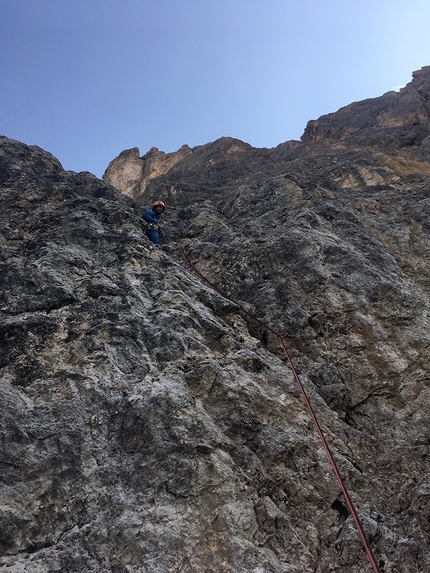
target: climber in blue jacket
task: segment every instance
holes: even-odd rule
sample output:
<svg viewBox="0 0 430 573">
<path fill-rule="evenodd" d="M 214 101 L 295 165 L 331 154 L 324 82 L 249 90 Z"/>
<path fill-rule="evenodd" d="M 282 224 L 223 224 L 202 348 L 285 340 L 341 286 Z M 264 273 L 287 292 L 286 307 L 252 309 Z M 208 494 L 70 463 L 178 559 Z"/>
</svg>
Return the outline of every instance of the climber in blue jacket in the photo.
<svg viewBox="0 0 430 573">
<path fill-rule="evenodd" d="M 155 201 L 151 209 L 148 209 L 142 214 L 142 218 L 147 222 L 148 226 L 146 234 L 151 241 L 156 244 L 161 244 L 160 235 L 163 235 L 162 229 L 158 222 L 158 220 L 165 210 L 165 204 L 161 201 Z"/>
</svg>

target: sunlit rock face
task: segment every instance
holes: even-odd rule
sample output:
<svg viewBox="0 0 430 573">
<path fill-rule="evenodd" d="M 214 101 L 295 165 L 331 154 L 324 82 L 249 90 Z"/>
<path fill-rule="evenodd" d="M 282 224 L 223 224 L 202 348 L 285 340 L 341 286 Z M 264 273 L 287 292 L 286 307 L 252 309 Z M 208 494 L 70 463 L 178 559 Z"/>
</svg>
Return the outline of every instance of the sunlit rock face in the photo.
<svg viewBox="0 0 430 573">
<path fill-rule="evenodd" d="M 139 150 L 137 147 L 121 152 L 118 157 L 111 161 L 106 170 L 103 177 L 124 194 L 132 198 L 138 197 L 146 187 L 150 180 L 167 172 L 177 163 L 183 159 L 189 157 L 193 151 L 185 144 L 181 149 L 173 153 L 166 154 L 154 147 L 146 154 L 142 157 L 139 156 Z"/>
<path fill-rule="evenodd" d="M 384 573 L 413 573 L 430 570 L 429 531 L 429 403 L 430 167 L 425 150 L 428 125 L 429 68 L 423 68 L 403 90 L 347 107 L 309 123 L 301 142 L 287 142 L 273 149 L 257 149 L 229 137 L 194 149 L 182 148 L 170 166 L 156 149 L 141 158 L 137 149 L 124 152 L 111 163 L 102 182 L 89 173 L 67 173 L 49 153 L 5 138 L 0 138 L 1 248 L 0 341 L 1 397 L 0 567 L 10 572 L 115 572 L 362 573 L 371 569 L 311 421 L 276 338 L 239 313 L 238 307 L 212 290 L 186 269 L 175 244 L 178 240 L 198 269 L 235 300 L 277 331 L 298 337 L 285 340 Z M 167 245 L 159 249 L 146 239 L 140 213 L 155 198 L 166 202 Z M 408 145 L 390 129 L 417 132 Z"/>
</svg>

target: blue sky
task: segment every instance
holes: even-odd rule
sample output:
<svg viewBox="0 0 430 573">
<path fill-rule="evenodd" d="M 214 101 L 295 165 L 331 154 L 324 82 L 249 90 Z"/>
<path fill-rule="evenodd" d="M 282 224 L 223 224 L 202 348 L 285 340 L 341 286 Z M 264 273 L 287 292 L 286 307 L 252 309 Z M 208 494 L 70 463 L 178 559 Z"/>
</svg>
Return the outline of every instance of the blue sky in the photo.
<svg viewBox="0 0 430 573">
<path fill-rule="evenodd" d="M 256 147 L 273 147 L 286 140 L 299 139 L 308 121 L 355 101 L 380 95 L 411 80 L 412 71 L 430 64 L 430 1 L 425 0 L 0 0 L 0 134 L 42 147 L 55 155 L 67 170 L 90 171 L 100 177 L 110 161 L 122 150 L 138 146 L 142 155 L 154 146 L 166 152 L 175 151 L 184 144 L 195 146 L 210 142 L 222 136 L 236 137 Z"/>
</svg>

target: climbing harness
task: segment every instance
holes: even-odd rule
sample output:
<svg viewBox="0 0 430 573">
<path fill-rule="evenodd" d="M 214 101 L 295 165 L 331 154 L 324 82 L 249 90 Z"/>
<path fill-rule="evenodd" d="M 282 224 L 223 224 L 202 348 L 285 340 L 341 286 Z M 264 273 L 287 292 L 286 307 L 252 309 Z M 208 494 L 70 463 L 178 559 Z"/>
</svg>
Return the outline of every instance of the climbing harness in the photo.
<svg viewBox="0 0 430 573">
<path fill-rule="evenodd" d="M 374 573 L 380 573 L 380 569 L 359 518 L 357 512 L 348 492 L 325 437 L 316 416 L 305 390 L 284 343 L 284 338 L 298 338 L 291 335 L 284 335 L 277 332 L 234 301 L 202 274 L 201 274 L 191 262 L 180 244 L 176 243 L 187 266 L 202 280 L 207 283 L 210 287 L 239 308 L 241 312 L 247 315 L 265 329 L 275 335 L 278 339 L 288 362 L 290 368 L 297 383 L 311 417 L 321 441 L 329 461 L 342 492 L 346 503 L 351 514 L 356 527 Z"/>
</svg>

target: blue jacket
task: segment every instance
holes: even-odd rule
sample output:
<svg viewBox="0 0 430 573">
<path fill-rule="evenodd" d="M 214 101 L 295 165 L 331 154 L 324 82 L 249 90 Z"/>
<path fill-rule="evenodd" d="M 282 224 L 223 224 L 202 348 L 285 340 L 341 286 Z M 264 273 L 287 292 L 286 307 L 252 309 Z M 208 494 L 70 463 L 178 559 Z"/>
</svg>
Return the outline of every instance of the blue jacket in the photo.
<svg viewBox="0 0 430 573">
<path fill-rule="evenodd" d="M 147 209 L 142 215 L 142 217 L 147 223 L 154 224 L 158 224 L 158 218 L 155 212 L 151 209 Z"/>
<path fill-rule="evenodd" d="M 151 209 L 147 209 L 142 215 L 142 217 L 148 224 L 148 228 L 146 232 L 147 237 L 155 244 L 161 244 L 159 233 L 158 220 L 157 214 Z"/>
</svg>

